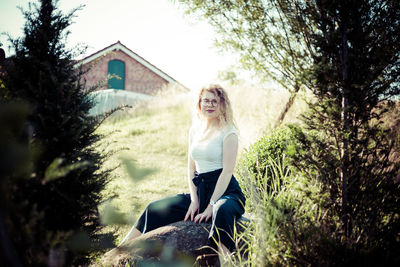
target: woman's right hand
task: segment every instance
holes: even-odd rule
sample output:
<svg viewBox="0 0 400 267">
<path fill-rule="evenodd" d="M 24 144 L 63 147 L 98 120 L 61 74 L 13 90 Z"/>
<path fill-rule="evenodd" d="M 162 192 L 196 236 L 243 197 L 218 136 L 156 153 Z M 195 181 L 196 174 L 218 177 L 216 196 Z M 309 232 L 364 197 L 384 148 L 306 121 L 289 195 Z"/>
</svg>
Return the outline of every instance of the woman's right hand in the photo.
<svg viewBox="0 0 400 267">
<path fill-rule="evenodd" d="M 199 207 L 199 205 L 198 201 L 191 201 L 191 203 L 185 216 L 184 221 L 188 221 L 187 220 L 189 217 L 191 221 L 193 221 L 195 216 L 198 211 Z"/>
</svg>

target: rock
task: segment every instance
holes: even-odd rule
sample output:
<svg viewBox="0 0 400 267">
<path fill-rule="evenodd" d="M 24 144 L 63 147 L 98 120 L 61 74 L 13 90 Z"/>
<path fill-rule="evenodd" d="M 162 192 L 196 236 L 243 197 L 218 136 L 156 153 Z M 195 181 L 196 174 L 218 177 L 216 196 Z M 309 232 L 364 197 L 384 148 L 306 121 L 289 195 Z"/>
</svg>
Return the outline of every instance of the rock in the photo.
<svg viewBox="0 0 400 267">
<path fill-rule="evenodd" d="M 210 223 L 196 223 L 189 221 L 180 221 L 151 231 L 133 240 L 127 241 L 121 246 L 113 249 L 105 254 L 101 260 L 100 264 L 104 266 L 125 266 L 128 262 L 132 267 L 132 262 L 137 266 L 141 266 L 141 263 L 158 262 L 162 262 L 164 266 L 192 266 L 196 258 L 200 253 L 198 249 L 207 245 Z M 246 223 L 246 218 L 239 221 Z"/>
<path fill-rule="evenodd" d="M 207 244 L 208 238 L 208 232 L 210 228 L 210 224 L 206 223 L 197 224 L 189 221 L 187 222 L 181 221 L 151 231 L 131 241 L 126 241 L 124 245 L 116 248 L 106 253 L 102 260 L 102 264 L 106 266 L 124 266 L 127 262 L 154 261 L 154 260 L 158 261 L 169 262 L 175 260 L 179 260 L 184 262 L 193 263 L 196 256 L 195 250 Z"/>
</svg>

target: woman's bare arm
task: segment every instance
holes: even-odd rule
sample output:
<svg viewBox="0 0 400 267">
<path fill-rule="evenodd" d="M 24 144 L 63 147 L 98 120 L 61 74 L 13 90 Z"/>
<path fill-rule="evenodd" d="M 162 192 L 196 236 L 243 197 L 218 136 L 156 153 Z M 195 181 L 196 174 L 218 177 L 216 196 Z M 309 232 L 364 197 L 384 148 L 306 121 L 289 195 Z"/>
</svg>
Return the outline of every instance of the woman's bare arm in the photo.
<svg viewBox="0 0 400 267">
<path fill-rule="evenodd" d="M 192 201 L 198 202 L 198 198 L 196 190 L 197 189 L 192 180 L 194 178 L 195 164 L 195 163 L 191 156 L 190 150 L 191 150 L 192 139 L 192 135 L 190 132 L 189 136 L 188 149 L 188 163 L 187 172 L 188 182 L 190 193 L 191 201 L 194 202 Z"/>
<path fill-rule="evenodd" d="M 235 134 L 231 134 L 224 140 L 223 147 L 223 169 L 216 184 L 214 191 L 211 197 L 211 200 L 217 201 L 225 192 L 229 184 L 234 171 L 238 149 L 238 136 Z"/>
<path fill-rule="evenodd" d="M 190 149 L 192 141 L 191 138 L 191 133 L 189 136 L 188 163 L 187 174 L 190 193 L 191 203 L 185 216 L 184 221 L 185 221 L 190 218 L 191 221 L 193 221 L 196 214 L 197 212 L 198 214 L 199 205 L 197 193 L 197 189 L 192 180 L 194 178 L 195 164 L 195 163 L 191 156 Z"/>
</svg>

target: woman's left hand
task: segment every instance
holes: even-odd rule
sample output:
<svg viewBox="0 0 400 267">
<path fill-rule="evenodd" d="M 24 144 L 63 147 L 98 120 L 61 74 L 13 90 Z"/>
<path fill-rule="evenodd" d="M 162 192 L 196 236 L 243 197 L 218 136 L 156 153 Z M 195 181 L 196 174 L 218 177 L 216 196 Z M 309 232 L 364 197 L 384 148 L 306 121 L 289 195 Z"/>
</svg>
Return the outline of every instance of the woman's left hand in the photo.
<svg viewBox="0 0 400 267">
<path fill-rule="evenodd" d="M 210 205 L 208 205 L 206 209 L 201 213 L 197 215 L 196 216 L 194 220 L 195 223 L 201 223 L 204 219 L 204 222 L 206 222 L 212 217 L 213 213 L 213 207 Z"/>
</svg>

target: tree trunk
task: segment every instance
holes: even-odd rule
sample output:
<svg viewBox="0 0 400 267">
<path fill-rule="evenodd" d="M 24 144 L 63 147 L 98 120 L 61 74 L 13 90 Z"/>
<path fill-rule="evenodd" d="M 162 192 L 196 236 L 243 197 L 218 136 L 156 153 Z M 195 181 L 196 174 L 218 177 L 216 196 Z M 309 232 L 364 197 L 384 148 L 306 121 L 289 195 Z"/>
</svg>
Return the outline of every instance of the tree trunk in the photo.
<svg viewBox="0 0 400 267">
<path fill-rule="evenodd" d="M 350 92 L 348 82 L 348 54 L 347 31 L 347 26 L 344 22 L 343 29 L 342 41 L 343 71 L 342 73 L 343 77 L 343 86 L 341 120 L 342 118 L 342 140 L 341 163 L 340 171 L 342 186 L 342 217 L 343 229 L 346 237 L 349 237 L 350 229 L 350 219 L 348 209 L 348 197 L 347 193 L 349 158 L 349 147 L 348 149 L 349 141 L 349 137 L 346 133 L 348 132 L 349 122 L 349 118 L 348 111 L 349 107 L 348 98 Z"/>
<path fill-rule="evenodd" d="M 289 99 L 286 104 L 284 108 L 281 112 L 276 122 L 275 123 L 275 127 L 273 128 L 276 128 L 280 126 L 288 112 L 292 106 L 299 90 L 300 89 L 300 85 L 296 84 L 296 85 L 293 92 L 291 94 Z"/>
</svg>

